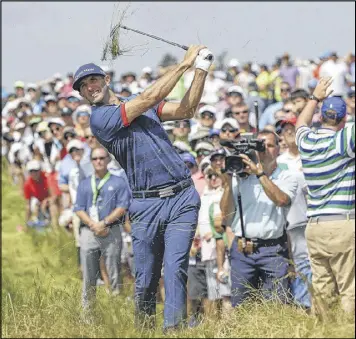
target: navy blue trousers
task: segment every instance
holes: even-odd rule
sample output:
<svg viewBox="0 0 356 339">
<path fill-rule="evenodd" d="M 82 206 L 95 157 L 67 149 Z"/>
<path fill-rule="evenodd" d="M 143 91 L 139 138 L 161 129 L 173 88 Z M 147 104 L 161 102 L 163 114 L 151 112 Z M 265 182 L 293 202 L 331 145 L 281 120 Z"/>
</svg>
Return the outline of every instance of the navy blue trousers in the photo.
<svg viewBox="0 0 356 339">
<path fill-rule="evenodd" d="M 165 294 L 164 317 L 164 328 L 175 327 L 185 322 L 187 315 L 187 274 L 190 250 L 196 229 L 200 203 L 200 198 L 195 188 L 191 186 L 172 197 L 162 198 L 134 199 L 129 209 L 132 231 L 132 236 L 135 265 L 135 291 L 136 321 L 142 317 L 156 315 L 156 296 L 163 260 L 164 262 L 164 278 Z"/>
<path fill-rule="evenodd" d="M 252 290 L 258 288 L 262 290 L 263 296 L 267 299 L 276 299 L 277 295 L 282 302 L 287 302 L 288 298 L 288 279 L 286 276 L 288 273 L 288 251 L 286 246 L 278 245 L 267 247 L 259 247 L 256 252 L 251 254 L 246 254 L 238 252 L 237 247 L 236 239 L 235 239 L 230 250 L 231 272 L 231 302 L 234 307 L 240 305 L 250 294 Z"/>
</svg>

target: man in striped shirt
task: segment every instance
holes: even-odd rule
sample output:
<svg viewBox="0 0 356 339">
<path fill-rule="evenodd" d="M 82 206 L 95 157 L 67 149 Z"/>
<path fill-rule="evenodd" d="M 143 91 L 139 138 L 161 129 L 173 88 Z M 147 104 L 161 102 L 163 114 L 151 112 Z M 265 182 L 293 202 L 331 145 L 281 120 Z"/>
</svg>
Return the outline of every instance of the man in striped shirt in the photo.
<svg viewBox="0 0 356 339">
<path fill-rule="evenodd" d="M 313 287 L 314 291 L 313 308 L 318 313 L 324 313 L 320 307 L 326 304 L 318 301 L 324 300 L 330 304 L 339 293 L 343 310 L 354 314 L 355 306 L 355 226 L 354 222 L 355 214 L 355 123 L 349 124 L 345 127 L 346 119 L 346 103 L 339 97 L 328 97 L 332 92 L 329 88 L 333 80 L 322 78 L 297 121 L 297 126 L 296 140 L 301 157 L 303 170 L 308 187 L 308 210 L 307 215 L 309 219 L 306 234 L 313 276 Z M 314 132 L 309 128 L 316 107 L 322 100 L 322 127 Z"/>
</svg>

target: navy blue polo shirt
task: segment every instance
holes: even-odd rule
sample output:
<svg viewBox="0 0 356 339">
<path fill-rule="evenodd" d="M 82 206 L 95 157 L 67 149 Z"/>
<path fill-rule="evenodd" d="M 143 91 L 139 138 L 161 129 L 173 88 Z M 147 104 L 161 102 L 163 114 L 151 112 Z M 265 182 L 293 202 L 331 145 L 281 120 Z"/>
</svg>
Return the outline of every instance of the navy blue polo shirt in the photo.
<svg viewBox="0 0 356 339">
<path fill-rule="evenodd" d="M 112 174 L 110 177 L 100 190 L 97 198 L 96 205 L 98 208 L 99 220 L 102 220 L 113 212 L 116 208 L 120 208 L 128 209 L 132 198 L 128 184 L 124 177 L 120 177 Z M 85 211 L 89 216 L 89 210 L 92 205 L 93 195 L 91 184 L 91 175 L 80 182 L 78 188 L 76 201 L 74 207 L 74 212 L 81 211 Z M 96 177 L 96 186 L 98 187 L 100 179 Z M 121 224 L 124 220 L 123 216 L 122 219 L 117 222 Z"/>
<path fill-rule="evenodd" d="M 93 133 L 99 142 L 114 156 L 126 173 L 132 191 L 153 190 L 175 184 L 190 177 L 190 172 L 185 164 L 173 147 L 163 127 L 159 118 L 164 102 L 147 111 L 129 124 L 125 109 L 125 102 L 133 99 L 135 96 L 122 99 L 123 103 L 119 106 L 115 105 L 110 105 L 96 106 L 92 107 L 92 113 L 90 119 L 90 126 Z"/>
</svg>

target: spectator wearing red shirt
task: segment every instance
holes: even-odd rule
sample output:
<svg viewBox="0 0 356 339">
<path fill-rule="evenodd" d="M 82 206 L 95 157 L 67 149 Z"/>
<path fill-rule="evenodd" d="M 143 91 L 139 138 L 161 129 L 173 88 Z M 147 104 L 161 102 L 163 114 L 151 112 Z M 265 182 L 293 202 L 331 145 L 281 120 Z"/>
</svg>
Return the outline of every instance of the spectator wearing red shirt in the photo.
<svg viewBox="0 0 356 339">
<path fill-rule="evenodd" d="M 55 203 L 55 199 L 51 196 L 51 192 L 49 186 L 48 181 L 45 175 L 41 170 L 41 166 L 40 162 L 36 160 L 31 160 L 33 161 L 28 162 L 26 168 L 29 174 L 24 184 L 24 196 L 27 201 L 26 212 L 26 222 L 29 222 L 32 216 L 38 220 L 40 215 L 46 216 L 48 209 L 50 214 L 51 220 L 53 226 L 58 226 L 58 211 L 57 206 Z"/>
</svg>

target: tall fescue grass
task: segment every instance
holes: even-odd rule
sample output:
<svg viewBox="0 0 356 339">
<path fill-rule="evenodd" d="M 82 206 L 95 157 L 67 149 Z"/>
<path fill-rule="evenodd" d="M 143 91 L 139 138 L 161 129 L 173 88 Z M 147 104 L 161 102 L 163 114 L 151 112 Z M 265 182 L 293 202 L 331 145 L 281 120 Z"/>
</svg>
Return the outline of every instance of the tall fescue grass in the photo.
<svg viewBox="0 0 356 339">
<path fill-rule="evenodd" d="M 16 226 L 24 221 L 24 200 L 18 187 L 12 185 L 3 161 L 2 166 L 2 331 L 2 337 L 48 337 L 97 338 L 132 337 L 153 338 L 162 336 L 162 305 L 158 305 L 157 330 L 148 332 L 135 327 L 133 318 L 134 312 L 132 297 L 133 287 L 129 282 L 121 295 L 114 297 L 108 296 L 103 287 L 98 288 L 97 303 L 94 313 L 94 323 L 87 324 L 81 321 L 80 299 L 81 295 L 81 284 L 76 263 L 76 252 L 73 239 L 65 231 L 44 233 L 26 232 L 17 232 Z M 207 338 L 234 338 L 238 337 L 253 338 L 322 338 L 351 338 L 355 336 L 354 323 L 350 323 L 337 313 L 330 322 L 322 322 L 295 307 L 264 302 L 260 300 L 248 303 L 238 309 L 232 311 L 225 319 L 205 319 L 199 327 L 170 334 L 166 337 Z"/>
</svg>

